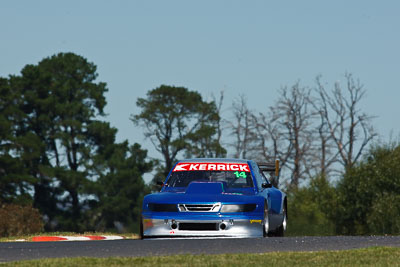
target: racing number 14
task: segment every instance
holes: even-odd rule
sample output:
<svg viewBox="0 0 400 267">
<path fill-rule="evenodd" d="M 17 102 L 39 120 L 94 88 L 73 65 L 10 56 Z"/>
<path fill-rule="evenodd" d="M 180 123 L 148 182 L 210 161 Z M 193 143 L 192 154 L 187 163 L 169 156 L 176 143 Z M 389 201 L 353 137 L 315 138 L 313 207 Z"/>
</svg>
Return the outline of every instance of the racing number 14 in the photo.
<svg viewBox="0 0 400 267">
<path fill-rule="evenodd" d="M 238 171 L 234 172 L 234 173 L 238 179 L 239 178 L 242 177 L 242 178 L 246 178 L 247 177 L 245 172 L 241 172 Z"/>
</svg>

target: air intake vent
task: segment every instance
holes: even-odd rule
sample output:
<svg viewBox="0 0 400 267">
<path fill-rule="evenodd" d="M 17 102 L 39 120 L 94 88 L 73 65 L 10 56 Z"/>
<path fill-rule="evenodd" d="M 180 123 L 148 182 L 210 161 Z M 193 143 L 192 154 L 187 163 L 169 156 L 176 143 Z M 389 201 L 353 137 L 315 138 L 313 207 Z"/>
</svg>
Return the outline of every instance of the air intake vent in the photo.
<svg viewBox="0 0 400 267">
<path fill-rule="evenodd" d="M 217 212 L 220 210 L 221 204 L 222 203 L 216 203 L 212 204 L 180 204 L 178 205 L 179 209 L 179 211 L 184 212 Z"/>
<path fill-rule="evenodd" d="M 218 229 L 218 224 L 214 223 L 180 223 L 179 226 L 179 230 L 196 231 L 217 231 Z"/>
</svg>

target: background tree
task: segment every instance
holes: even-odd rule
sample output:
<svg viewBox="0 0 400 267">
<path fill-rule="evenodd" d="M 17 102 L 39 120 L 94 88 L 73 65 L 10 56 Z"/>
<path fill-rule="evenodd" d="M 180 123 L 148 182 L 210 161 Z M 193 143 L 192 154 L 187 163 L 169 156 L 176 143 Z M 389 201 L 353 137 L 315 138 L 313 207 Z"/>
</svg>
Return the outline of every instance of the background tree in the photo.
<svg viewBox="0 0 400 267">
<path fill-rule="evenodd" d="M 34 184 L 34 205 L 51 219 L 57 217 L 59 226 L 69 230 L 80 231 L 83 221 L 81 212 L 85 204 L 79 198 L 86 194 L 87 186 L 92 182 L 89 178 L 88 166 L 92 152 L 97 144 L 90 143 L 92 126 L 96 122 L 95 117 L 104 115 L 103 109 L 106 104 L 104 94 L 107 90 L 104 83 L 94 83 L 97 76 L 96 66 L 85 59 L 72 53 L 61 53 L 51 57 L 43 59 L 38 65 L 27 65 L 21 72 L 21 77 L 16 77 L 14 85 L 21 93 L 24 100 L 20 104 L 20 108 L 26 115 L 25 119 L 20 122 L 18 137 L 32 140 L 36 139 L 40 147 L 40 154 L 35 160 L 29 160 L 31 175 L 39 181 Z"/>
<path fill-rule="evenodd" d="M 291 188 L 291 190 L 287 192 L 288 196 L 288 209 L 290 217 L 287 234 L 295 236 L 304 235 L 335 235 L 335 227 L 336 223 L 335 218 L 336 214 L 337 198 L 336 188 L 329 183 L 325 176 L 318 176 L 311 179 L 309 185 L 297 188 Z"/>
<path fill-rule="evenodd" d="M 220 146 L 220 151 L 217 153 L 216 153 L 215 157 L 225 157 L 227 152 L 225 148 L 222 147 L 222 140 L 221 142 L 223 131 L 223 127 L 222 110 L 224 99 L 224 92 L 222 91 L 221 90 L 220 95 L 218 101 L 213 95 L 213 102 L 216 103 L 216 111 L 218 115 L 216 122 L 216 141 Z"/>
<path fill-rule="evenodd" d="M 193 132 L 188 133 L 187 137 L 190 142 L 190 146 L 186 149 L 185 154 L 186 158 L 194 157 L 209 158 L 221 158 L 225 157 L 227 152 L 225 148 L 221 145 L 222 131 L 222 125 L 221 112 L 223 101 L 223 94 L 221 91 L 220 97 L 218 101 L 218 106 L 215 97 L 210 104 L 212 105 L 204 105 L 204 113 L 213 112 L 209 115 L 209 119 L 206 121 L 203 120 L 200 124 L 199 129 Z"/>
<path fill-rule="evenodd" d="M 271 109 L 265 114 L 259 112 L 258 116 L 254 115 L 252 117 L 252 124 L 253 122 L 256 138 L 255 136 L 256 141 L 255 150 L 259 156 L 255 158 L 261 161 L 271 162 L 280 161 L 280 167 L 279 174 L 284 169 L 288 161 L 292 154 L 293 146 L 292 142 L 287 142 L 284 135 L 282 134 L 281 129 L 280 118 L 275 109 Z M 280 181 L 280 175 L 271 179 L 271 183 L 276 187 L 279 187 Z"/>
<path fill-rule="evenodd" d="M 147 160 L 147 151 L 141 149 L 140 145 L 136 143 L 130 147 L 127 141 L 121 143 L 108 145 L 105 149 L 104 153 L 99 154 L 95 162 L 96 167 L 99 177 L 97 184 L 98 189 L 98 201 L 93 203 L 91 211 L 87 215 L 92 222 L 94 230 L 99 231 L 103 231 L 121 226 L 125 228 L 120 230 L 135 232 L 139 231 L 139 219 L 144 195 L 150 192 L 149 188 L 145 185 L 142 178 L 144 173 L 151 171 L 153 162 Z"/>
<path fill-rule="evenodd" d="M 231 109 L 232 110 L 233 118 L 228 121 L 228 126 L 231 130 L 230 135 L 234 138 L 230 145 L 234 149 L 233 154 L 233 158 L 241 158 L 246 159 L 255 155 L 253 146 L 255 141 L 254 126 L 252 119 L 253 114 L 252 113 L 247 106 L 247 101 L 244 95 L 242 95 L 233 101 Z"/>
<path fill-rule="evenodd" d="M 337 228 L 338 233 L 343 234 L 400 234 L 400 202 L 398 201 L 400 189 L 400 146 L 397 144 L 386 145 L 373 147 L 362 162 L 347 170 L 343 178 L 338 185 L 339 197 L 338 223 Z"/>
<path fill-rule="evenodd" d="M 310 173 L 310 169 L 314 166 L 310 166 L 309 158 L 312 153 L 313 145 L 313 139 L 312 122 L 314 118 L 314 115 L 310 107 L 310 90 L 302 87 L 297 83 L 290 87 L 283 87 L 280 92 L 280 97 L 276 105 L 272 107 L 272 109 L 279 122 L 279 133 L 282 135 L 286 142 L 286 147 L 291 148 L 283 150 L 288 152 L 287 160 L 285 165 L 290 171 L 290 175 L 289 186 L 297 188 L 301 179 Z"/>
<path fill-rule="evenodd" d="M 133 212 L 140 204 L 138 200 L 145 188 L 142 178 L 143 172 L 148 171 L 151 166 L 144 162 L 145 152 L 136 145 L 130 148 L 126 141 L 120 144 L 115 142 L 116 129 L 98 119 L 105 115 L 103 111 L 106 104 L 104 95 L 107 90 L 105 83 L 97 82 L 96 66 L 80 56 L 70 53 L 61 53 L 40 61 L 37 65 L 26 65 L 19 76 L 11 76 L 8 80 L 8 85 L 3 83 L 1 88 L 12 93 L 2 98 L 2 117 L 6 116 L 5 121 L 10 121 L 11 125 L 2 132 L 8 141 L 2 141 L 2 156 L 0 161 L 8 164 L 3 176 L 18 181 L 15 177 L 26 178 L 16 171 L 25 172 L 29 179 L 13 184 L 7 183 L 8 194 L 33 192 L 33 204 L 46 218 L 46 230 L 81 231 L 95 229 L 94 218 L 98 217 L 103 218 L 109 213 L 103 200 L 113 200 L 107 190 L 115 192 L 126 190 L 120 194 L 121 200 L 129 194 L 130 200 L 119 204 L 115 209 L 126 215 L 127 223 L 134 223 Z M 130 185 L 118 189 L 112 186 L 120 181 L 129 181 Z M 111 158 L 118 158 L 119 165 L 113 165 Z M 14 110 L 6 103 L 11 103 L 15 106 Z M 120 219 L 110 215 L 110 220 Z M 98 213 L 90 213 L 91 208 Z M 127 179 L 128 173 L 134 176 Z M 107 222 L 106 227 L 111 226 Z M 131 168 L 132 172 L 127 171 Z"/>
<path fill-rule="evenodd" d="M 224 150 L 217 140 L 216 133 L 216 128 L 218 124 L 219 116 L 217 112 L 215 103 L 204 101 L 199 93 L 194 91 L 189 91 L 188 88 L 162 85 L 160 87 L 150 90 L 147 94 L 147 98 L 139 98 L 136 104 L 141 110 L 140 114 L 131 116 L 131 120 L 137 125 L 142 126 L 146 129 L 145 136 L 150 139 L 156 150 L 163 155 L 164 166 L 159 169 L 163 174 L 156 175 L 155 179 L 165 178 L 176 161 L 180 152 L 185 152 L 189 155 L 196 156 L 206 156 L 210 154 L 219 156 L 224 154 Z"/>
<path fill-rule="evenodd" d="M 0 203 L 9 203 L 14 202 L 27 204 L 32 202 L 32 199 L 29 193 L 29 185 L 35 181 L 29 176 L 28 171 L 20 159 L 21 153 L 27 145 L 22 143 L 16 143 L 16 131 L 15 122 L 22 114 L 15 104 L 21 98 L 18 91 L 12 90 L 9 79 L 4 78 L 0 78 Z"/>
<path fill-rule="evenodd" d="M 364 149 L 376 135 L 371 124 L 372 117 L 361 111 L 359 106 L 366 92 L 359 80 L 354 80 L 352 74 L 345 74 L 347 96 L 344 92 L 339 82 L 335 83 L 334 88 L 331 94 L 327 92 L 321 80 L 321 76 L 317 77 L 317 92 L 319 95 L 319 112 L 324 116 L 324 127 L 328 128 L 331 137 L 337 149 L 337 153 L 339 157 L 339 161 L 345 169 L 351 168 L 360 158 Z"/>
<path fill-rule="evenodd" d="M 314 110 L 315 116 L 315 132 L 317 133 L 314 148 L 315 146 L 314 153 L 312 160 L 314 162 L 320 162 L 315 167 L 316 172 L 314 172 L 316 176 L 321 176 L 326 178 L 334 170 L 333 166 L 338 160 L 338 154 L 335 149 L 336 147 L 329 128 L 329 125 L 326 118 L 326 113 L 327 111 L 324 107 L 323 101 L 318 97 L 313 97 L 310 102 Z M 319 122 L 317 121 L 319 118 Z"/>
<path fill-rule="evenodd" d="M 188 135 L 188 139 L 190 139 L 191 143 L 190 148 L 186 150 L 185 156 L 188 158 L 195 156 L 196 157 L 221 158 L 225 157 L 227 152 L 225 148 L 221 145 L 222 131 L 222 120 L 221 115 L 224 96 L 222 91 L 218 100 L 218 102 L 213 96 L 213 104 L 219 103 L 215 107 L 215 113 L 213 116 L 211 121 L 206 122 L 202 122 L 201 125 L 197 131 Z"/>
</svg>

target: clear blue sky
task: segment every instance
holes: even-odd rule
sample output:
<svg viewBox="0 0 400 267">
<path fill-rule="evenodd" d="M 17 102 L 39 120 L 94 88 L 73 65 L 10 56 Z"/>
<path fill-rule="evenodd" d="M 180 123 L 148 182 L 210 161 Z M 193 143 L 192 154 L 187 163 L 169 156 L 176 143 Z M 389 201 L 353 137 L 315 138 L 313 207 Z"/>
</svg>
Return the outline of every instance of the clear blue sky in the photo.
<svg viewBox="0 0 400 267">
<path fill-rule="evenodd" d="M 19 73 L 25 64 L 36 64 L 43 58 L 59 52 L 73 52 L 83 56 L 98 66 L 99 80 L 108 83 L 107 104 L 108 121 L 119 130 L 117 139 L 143 143 L 145 148 L 152 150 L 150 144 L 144 141 L 141 129 L 136 129 L 129 119 L 130 114 L 139 112 L 135 105 L 137 97 L 145 97 L 146 92 L 162 84 L 182 86 L 201 92 L 206 99 L 224 89 L 226 98 L 224 116 L 229 117 L 229 107 L 233 99 L 242 94 L 246 95 L 251 109 L 264 112 L 277 98 L 277 90 L 283 85 L 290 85 L 299 80 L 305 86 L 312 86 L 316 75 L 321 73 L 329 84 L 342 79 L 345 72 L 352 72 L 364 85 L 368 92 L 362 107 L 367 113 L 377 116 L 373 124 L 384 140 L 388 140 L 391 130 L 396 137 L 400 132 L 400 1 L 323 1 L 319 0 L 267 1 L 187 1 L 151 1 L 147 0 L 135 1 L 58 1 L 2 0 L 0 6 L 0 77 Z M 159 156 L 152 151 L 152 156 Z"/>
</svg>

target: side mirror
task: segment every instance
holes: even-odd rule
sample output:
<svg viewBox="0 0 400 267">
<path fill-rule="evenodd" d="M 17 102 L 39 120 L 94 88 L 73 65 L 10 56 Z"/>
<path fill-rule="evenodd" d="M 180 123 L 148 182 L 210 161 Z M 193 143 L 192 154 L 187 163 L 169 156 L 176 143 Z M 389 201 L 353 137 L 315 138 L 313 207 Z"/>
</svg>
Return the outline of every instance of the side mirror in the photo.
<svg viewBox="0 0 400 267">
<path fill-rule="evenodd" d="M 262 183 L 262 188 L 271 188 L 272 186 L 272 184 L 268 183 Z"/>
<path fill-rule="evenodd" d="M 157 180 L 156 185 L 161 186 L 165 185 L 164 184 L 162 181 L 158 181 Z"/>
<path fill-rule="evenodd" d="M 276 177 L 274 177 L 269 180 L 273 187 L 274 186 L 276 188 L 278 188 L 278 185 Z"/>
</svg>

